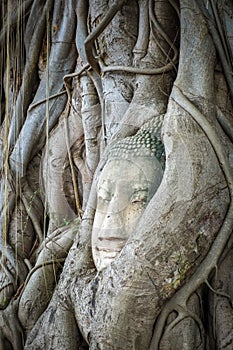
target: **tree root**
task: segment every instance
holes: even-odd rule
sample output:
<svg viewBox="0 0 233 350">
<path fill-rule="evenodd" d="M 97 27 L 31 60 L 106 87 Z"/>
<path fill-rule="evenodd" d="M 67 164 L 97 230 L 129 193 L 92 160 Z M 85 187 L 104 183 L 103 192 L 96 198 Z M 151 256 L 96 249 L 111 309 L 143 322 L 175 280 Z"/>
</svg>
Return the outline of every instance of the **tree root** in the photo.
<svg viewBox="0 0 233 350">
<path fill-rule="evenodd" d="M 0 350 L 5 350 L 6 348 L 6 339 L 11 345 L 13 350 L 23 350 L 24 338 L 24 332 L 18 320 L 17 314 L 18 306 L 18 301 L 13 301 L 5 310 L 1 311 L 0 316 L 0 327 L 1 331 L 0 336 Z"/>
<path fill-rule="evenodd" d="M 43 233 L 38 219 L 38 215 L 36 210 L 37 209 L 33 207 L 32 203 L 29 203 L 26 196 L 22 193 L 21 196 L 22 201 L 29 218 L 30 218 L 33 225 L 35 231 L 38 237 L 39 243 L 40 245 L 43 241 L 44 237 L 43 238 Z"/>
<path fill-rule="evenodd" d="M 149 26 L 148 5 L 148 0 L 144 1 L 145 0 L 138 0 L 139 13 L 138 30 L 138 34 L 136 43 L 133 49 L 134 58 L 133 61 L 133 65 L 137 65 L 140 61 L 146 54 L 148 49 L 149 39 Z"/>
<path fill-rule="evenodd" d="M 171 5 L 172 5 L 176 12 L 178 16 L 179 18 L 180 16 L 179 5 L 177 4 L 178 0 L 176 3 L 176 0 L 168 0 Z"/>
<path fill-rule="evenodd" d="M 33 34 L 31 40 L 29 49 L 31 54 L 27 58 L 21 85 L 20 91 L 18 94 L 16 104 L 14 107 L 14 111 L 10 126 L 9 133 L 9 148 L 12 150 L 19 136 L 20 131 L 25 121 L 26 116 L 28 107 L 33 97 L 33 92 L 32 85 L 36 84 L 37 74 L 37 66 L 42 44 L 46 26 L 46 14 L 50 9 L 52 5 L 51 1 L 48 1 L 44 6 L 41 15 L 36 24 L 36 26 L 33 30 Z"/>
<path fill-rule="evenodd" d="M 181 307 L 187 311 L 187 302 L 189 298 L 207 279 L 212 270 L 216 267 L 224 249 L 232 233 L 233 223 L 233 178 L 230 166 L 226 155 L 215 130 L 200 111 L 194 106 L 178 87 L 174 85 L 172 96 L 175 102 L 183 109 L 187 111 L 203 130 L 211 144 L 216 154 L 221 168 L 222 168 L 230 193 L 230 204 L 226 215 L 222 225 L 208 253 L 197 269 L 187 282 L 176 293 L 164 306 L 164 307 L 156 322 L 154 332 L 149 350 L 157 350 L 162 337 L 165 324 L 168 317 L 171 312 Z"/>
<path fill-rule="evenodd" d="M 62 95 L 67 93 L 67 91 L 66 90 L 62 90 L 62 91 L 52 95 L 46 98 L 32 104 L 30 106 L 28 109 L 28 113 L 29 112 L 34 108 L 38 107 L 38 106 L 51 100 Z"/>
<path fill-rule="evenodd" d="M 36 271 L 41 268 L 45 268 L 43 267 L 51 265 L 59 264 L 63 263 L 65 260 L 65 258 L 60 258 L 56 259 L 52 259 L 44 262 L 38 265 L 37 265 L 33 268 L 32 269 L 27 276 L 27 277 L 24 283 L 24 287 L 22 289 L 22 293 L 26 287 L 29 280 L 35 271 Z"/>
<path fill-rule="evenodd" d="M 220 58 L 223 70 L 229 89 L 232 103 L 233 103 L 233 81 L 231 71 L 232 73 L 232 64 L 231 59 L 230 59 L 228 54 L 228 50 L 224 50 L 227 46 L 225 37 L 222 31 L 221 27 L 219 28 L 218 22 L 220 21 L 218 17 L 217 11 L 215 6 L 214 1 L 211 0 L 211 5 L 215 14 L 215 21 L 210 14 L 206 9 L 206 8 L 201 1 L 200 7 L 205 17 L 210 33 L 211 34 Z M 216 20 L 217 23 L 214 23 Z M 200 2 L 199 0 L 198 3 Z"/>
<path fill-rule="evenodd" d="M 18 19 L 18 14 L 20 13 L 22 17 L 22 18 L 26 16 L 33 2 L 33 0 L 25 0 L 21 5 L 19 9 L 17 8 L 16 8 L 13 10 L 9 19 L 5 20 L 5 24 L 4 22 L 3 25 L 2 29 L 0 33 L 0 48 L 2 48 L 4 42 L 7 35 L 8 28 L 8 24 L 11 30 L 14 30 L 16 23 L 17 25 Z M 9 25 L 8 23 L 9 20 Z"/>
<path fill-rule="evenodd" d="M 187 305 L 185 305 L 185 309 L 183 306 L 179 305 L 177 305 L 175 310 L 178 314 L 174 320 L 167 326 L 166 331 L 168 333 L 173 329 L 181 322 L 186 318 L 192 318 L 198 326 L 200 334 L 201 342 L 198 346 L 197 344 L 197 349 L 198 347 L 204 344 L 205 334 L 205 332 L 202 321 L 201 320 L 195 313 L 188 309 Z"/>
<path fill-rule="evenodd" d="M 18 271 L 18 274 L 16 266 L 21 262 L 19 258 L 20 257 L 17 257 L 18 261 L 16 263 L 16 261 L 13 250 L 12 249 L 9 245 L 4 245 L 1 249 L 2 254 L 0 263 L 6 274 L 15 286 L 16 281 L 15 280 L 17 275 L 21 283 L 23 281 L 23 277 L 21 275 L 22 272 L 24 276 L 26 272 L 26 266 L 24 269 L 24 262 L 23 265 L 22 270 L 23 271 Z M 11 268 L 12 267 L 14 269 L 15 273 L 13 276 L 10 270 L 12 270 L 8 268 L 6 264 L 7 264 L 7 260 L 9 263 Z M 13 281 L 14 279 L 14 283 Z"/>
<path fill-rule="evenodd" d="M 136 74 L 147 75 L 152 75 L 161 74 L 169 71 L 175 68 L 178 58 L 178 51 L 177 49 L 163 30 L 160 26 L 156 20 L 152 10 L 153 5 L 153 1 L 150 1 L 149 11 L 150 19 L 163 38 L 170 46 L 174 52 L 174 56 L 167 65 L 157 68 L 145 68 L 126 66 L 116 65 L 118 66 L 105 66 L 104 63 L 100 57 L 98 57 L 98 66 L 92 52 L 92 45 L 94 41 L 101 33 L 109 23 L 123 4 L 124 2 L 120 1 L 116 4 L 107 12 L 102 21 L 92 33 L 86 38 L 85 43 L 86 55 L 89 63 L 99 74 L 103 74 L 107 72 L 124 72 Z M 163 52 L 167 57 L 167 53 L 160 47 Z"/>
<path fill-rule="evenodd" d="M 65 87 L 67 92 L 68 98 L 66 107 L 63 113 L 64 115 L 65 138 L 68 156 L 71 173 L 75 199 L 76 208 L 78 215 L 78 216 L 81 220 L 83 213 L 82 208 L 79 196 L 78 189 L 75 172 L 74 169 L 74 162 L 72 157 L 70 148 L 71 146 L 69 140 L 69 134 L 68 123 L 67 119 L 69 114 L 71 103 L 71 93 L 67 80 L 70 78 L 78 77 L 91 66 L 88 63 L 83 67 L 77 72 L 70 74 L 64 76 L 63 79 Z"/>
<path fill-rule="evenodd" d="M 176 69 L 176 65 L 178 61 L 178 58 L 179 54 L 177 49 L 173 42 L 172 42 L 168 36 L 164 31 L 158 22 L 155 16 L 153 8 L 154 2 L 153 0 L 150 0 L 149 11 L 150 16 L 150 20 L 153 25 L 162 37 L 170 47 L 173 50 L 174 54 L 173 58 L 171 60 L 167 53 L 159 43 L 154 34 L 154 40 L 155 38 L 156 42 L 160 49 L 170 62 L 171 69 Z"/>
<path fill-rule="evenodd" d="M 102 60 L 99 58 L 98 60 L 100 68 L 101 68 L 101 73 L 103 74 L 107 72 L 123 72 L 136 74 L 147 75 L 156 75 L 168 72 L 172 69 L 174 69 L 175 63 L 176 62 L 169 63 L 161 67 L 157 68 L 142 68 L 127 66 L 115 65 L 117 66 L 105 66 Z"/>
<path fill-rule="evenodd" d="M 65 75 L 63 78 L 63 79 L 65 86 L 66 89 L 59 92 L 50 96 L 46 97 L 46 98 L 32 104 L 30 106 L 28 109 L 28 112 L 42 104 L 47 102 L 55 98 L 67 93 L 68 95 L 69 100 L 71 100 L 71 98 L 70 89 L 68 88 L 67 79 L 77 77 L 79 76 L 85 71 L 89 68 L 90 68 L 90 64 L 88 62 L 85 66 L 80 69 L 80 71 Z"/>
<path fill-rule="evenodd" d="M 220 296 L 226 298 L 227 298 L 233 308 L 233 301 L 231 299 L 230 295 L 224 292 L 217 290 L 216 290 L 212 287 L 208 281 L 207 279 L 205 282 L 205 283 L 207 286 L 215 295 Z"/>
<path fill-rule="evenodd" d="M 28 164 L 35 154 L 39 152 L 44 145 L 46 138 L 46 129 L 48 133 L 55 126 L 66 104 L 66 98 L 60 97 L 57 103 L 47 103 L 47 105 L 39 108 L 32 113 L 28 113 L 22 127 L 18 138 L 10 157 L 10 165 L 12 170 L 20 179 L 25 175 Z M 40 101 L 40 100 L 61 90 L 63 82 L 62 81 L 63 76 L 73 70 L 76 60 L 76 50 L 73 44 L 73 40 L 75 32 L 75 24 L 76 26 L 74 15 L 72 15 L 71 4 L 69 3 L 64 9 L 64 13 L 59 19 L 58 32 L 52 35 L 52 43 L 50 53 L 46 60 L 48 60 L 47 65 L 50 73 L 49 86 L 46 85 L 47 77 L 44 75 L 38 87 L 37 92 L 34 98 L 34 102 Z M 62 7 L 62 2 L 58 1 L 53 12 L 54 17 L 60 6 Z M 62 71 L 58 69 L 58 63 L 61 59 L 63 63 Z M 47 0 L 47 5 L 49 9 L 53 4 L 53 0 Z M 66 27 L 66 32 L 62 29 Z M 56 37 L 56 41 L 53 41 L 54 37 Z M 33 134 L 33 139 L 29 136 Z M 22 159 L 22 153 L 24 156 Z"/>
<path fill-rule="evenodd" d="M 226 118 L 226 117 L 219 107 L 217 107 L 217 119 L 222 128 L 225 133 L 229 138 L 231 141 L 232 143 L 233 141 L 233 127 L 228 118 Z"/>
<path fill-rule="evenodd" d="M 10 259 L 12 260 L 7 259 L 6 252 L 4 256 L 2 253 L 2 258 L 0 262 L 0 285 L 1 283 L 0 292 L 0 308 L 4 310 L 9 303 L 14 293 L 17 289 L 18 284 L 23 282 L 25 277 L 27 273 L 27 269 L 25 264 L 18 256 L 18 262 L 14 261 L 14 258 Z M 3 251 L 8 251 L 8 256 L 12 254 L 11 253 L 5 246 Z"/>
<path fill-rule="evenodd" d="M 94 70 L 99 74 L 100 74 L 100 70 L 99 66 L 96 61 L 96 60 L 93 56 L 93 44 L 96 39 L 103 31 L 111 21 L 113 18 L 123 5 L 125 0 L 117 0 L 115 4 L 109 9 L 102 20 L 94 30 L 89 34 L 84 43 L 85 45 L 86 56 L 88 61 Z"/>
<path fill-rule="evenodd" d="M 88 10 L 88 4 L 86 0 L 79 0 L 78 3 L 76 10 L 77 19 L 76 40 L 76 46 L 80 56 L 81 59 L 85 65 L 88 61 L 85 48 L 85 43 L 84 43 L 88 36 L 87 22 Z M 104 109 L 103 98 L 102 84 L 101 79 L 98 73 L 95 71 L 87 70 L 87 74 L 92 80 L 95 86 L 98 95 L 102 110 L 102 114 Z M 90 63 L 88 63 L 90 67 L 91 67 Z"/>
</svg>

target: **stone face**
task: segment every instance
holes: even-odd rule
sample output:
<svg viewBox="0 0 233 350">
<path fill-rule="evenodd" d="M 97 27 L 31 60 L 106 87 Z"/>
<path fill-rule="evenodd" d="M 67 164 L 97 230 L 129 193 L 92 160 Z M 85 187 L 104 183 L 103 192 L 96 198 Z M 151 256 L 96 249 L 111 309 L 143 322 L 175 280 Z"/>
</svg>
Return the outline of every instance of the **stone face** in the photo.
<svg viewBox="0 0 233 350">
<path fill-rule="evenodd" d="M 153 118 L 150 122 L 146 123 L 136 134 L 119 141 L 112 146 L 108 155 L 108 160 L 100 175 L 97 186 L 97 204 L 92 232 L 92 251 L 94 262 L 99 272 L 111 263 L 120 252 L 128 239 L 135 229 L 138 222 L 148 203 L 159 186 L 163 175 L 163 163 L 164 147 L 160 137 L 160 132 L 161 128 L 157 120 Z"/>
<path fill-rule="evenodd" d="M 127 159 L 110 159 L 105 166 L 101 174 L 97 187 L 97 205 L 92 233 L 92 251 L 95 264 L 98 270 L 101 270 L 109 264 L 118 255 L 128 238 L 134 230 L 148 202 L 158 187 L 161 181 L 163 172 L 162 167 L 156 157 L 141 157 L 143 156 L 134 157 L 130 154 Z"/>
</svg>

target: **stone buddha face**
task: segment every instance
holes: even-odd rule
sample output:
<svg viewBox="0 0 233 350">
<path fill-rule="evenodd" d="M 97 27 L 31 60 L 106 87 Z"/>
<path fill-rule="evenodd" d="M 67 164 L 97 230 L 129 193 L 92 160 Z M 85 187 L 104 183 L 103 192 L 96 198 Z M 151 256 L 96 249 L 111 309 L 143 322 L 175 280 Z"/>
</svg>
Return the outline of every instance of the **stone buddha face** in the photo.
<svg viewBox="0 0 233 350">
<path fill-rule="evenodd" d="M 162 179 L 163 171 L 161 164 L 155 156 L 135 156 L 133 154 L 124 159 L 114 158 L 109 160 L 104 167 L 98 181 L 97 188 L 97 204 L 92 233 L 92 251 L 94 262 L 98 271 L 100 271 L 112 262 L 120 252 L 131 234 L 135 229 L 138 222 L 149 201 L 157 189 Z"/>
</svg>

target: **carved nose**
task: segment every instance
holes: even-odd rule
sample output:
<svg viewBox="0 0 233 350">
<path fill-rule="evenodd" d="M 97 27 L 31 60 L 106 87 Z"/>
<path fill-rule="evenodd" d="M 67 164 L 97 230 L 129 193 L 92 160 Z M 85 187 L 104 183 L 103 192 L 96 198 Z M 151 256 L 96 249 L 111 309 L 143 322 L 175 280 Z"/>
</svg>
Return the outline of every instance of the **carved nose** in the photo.
<svg viewBox="0 0 233 350">
<path fill-rule="evenodd" d="M 120 215 L 124 212 L 128 205 L 128 198 L 126 198 L 126 195 L 122 193 L 118 190 L 116 190 L 113 196 L 110 201 L 106 211 L 106 216 L 110 215 L 111 216 L 112 214 L 118 216 L 116 215 Z"/>
<path fill-rule="evenodd" d="M 118 229 L 123 226 L 122 213 L 118 212 L 114 213 L 110 212 L 107 212 L 103 221 L 102 229 L 103 228 L 109 228 L 109 227 L 113 228 L 117 228 Z"/>
<path fill-rule="evenodd" d="M 123 221 L 121 216 L 119 213 L 115 214 L 107 213 L 103 222 L 98 239 L 101 240 L 109 240 L 118 239 L 122 240 L 125 236 L 124 227 Z"/>
</svg>

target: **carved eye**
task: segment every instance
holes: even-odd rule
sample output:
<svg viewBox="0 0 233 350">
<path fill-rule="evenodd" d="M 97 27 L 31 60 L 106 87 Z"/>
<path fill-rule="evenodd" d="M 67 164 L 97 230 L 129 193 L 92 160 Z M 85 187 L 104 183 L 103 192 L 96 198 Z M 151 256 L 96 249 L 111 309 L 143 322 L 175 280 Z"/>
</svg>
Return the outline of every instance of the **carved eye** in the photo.
<svg viewBox="0 0 233 350">
<path fill-rule="evenodd" d="M 133 193 L 133 195 L 131 197 L 131 202 L 132 204 L 141 203 L 146 203 L 147 201 L 148 195 L 148 191 L 147 189 L 145 190 L 139 190 Z"/>
<path fill-rule="evenodd" d="M 110 191 L 109 193 L 106 189 L 102 188 L 99 188 L 98 195 L 98 200 L 100 200 L 102 202 L 109 202 L 111 200 L 111 196 Z"/>
</svg>

